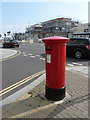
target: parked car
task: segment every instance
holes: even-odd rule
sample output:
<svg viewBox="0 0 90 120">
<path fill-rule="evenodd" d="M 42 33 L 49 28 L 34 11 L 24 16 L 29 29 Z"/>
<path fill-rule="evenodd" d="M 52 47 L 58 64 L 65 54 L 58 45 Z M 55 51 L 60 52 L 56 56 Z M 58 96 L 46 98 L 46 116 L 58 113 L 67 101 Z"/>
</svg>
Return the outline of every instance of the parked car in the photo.
<svg viewBox="0 0 90 120">
<path fill-rule="evenodd" d="M 73 56 L 78 59 L 88 56 L 86 57 L 90 58 L 90 39 L 86 38 L 70 38 L 70 40 L 67 44 L 67 55 L 73 55 Z"/>
<path fill-rule="evenodd" d="M 8 47 L 12 48 L 10 47 L 19 47 L 19 44 L 18 40 L 8 39 L 10 40 L 6 40 L 3 42 L 3 46 L 4 48 Z"/>
</svg>

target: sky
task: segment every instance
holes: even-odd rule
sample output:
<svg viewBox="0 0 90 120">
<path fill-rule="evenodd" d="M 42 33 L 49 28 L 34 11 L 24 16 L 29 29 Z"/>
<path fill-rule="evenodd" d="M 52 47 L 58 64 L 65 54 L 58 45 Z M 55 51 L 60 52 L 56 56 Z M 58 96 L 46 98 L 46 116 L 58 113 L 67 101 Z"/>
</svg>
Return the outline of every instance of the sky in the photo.
<svg viewBox="0 0 90 120">
<path fill-rule="evenodd" d="M 86 0 L 84 1 L 82 0 L 83 2 L 76 0 L 76 2 L 69 1 L 67 0 L 67 2 L 64 0 L 60 2 L 58 1 L 54 2 L 48 1 L 50 2 L 32 1 L 22 1 L 22 2 L 18 0 L 19 1 L 13 1 L 13 2 L 5 0 L 1 2 L 0 3 L 0 16 L 2 16 L 0 20 L 0 33 L 3 34 L 9 31 L 13 32 L 11 33 L 18 32 L 25 32 L 25 28 L 29 26 L 30 25 L 36 24 L 42 22 L 52 19 L 58 18 L 61 17 L 68 17 L 73 19 L 74 20 L 79 21 L 83 23 L 88 23 L 88 1 Z"/>
</svg>

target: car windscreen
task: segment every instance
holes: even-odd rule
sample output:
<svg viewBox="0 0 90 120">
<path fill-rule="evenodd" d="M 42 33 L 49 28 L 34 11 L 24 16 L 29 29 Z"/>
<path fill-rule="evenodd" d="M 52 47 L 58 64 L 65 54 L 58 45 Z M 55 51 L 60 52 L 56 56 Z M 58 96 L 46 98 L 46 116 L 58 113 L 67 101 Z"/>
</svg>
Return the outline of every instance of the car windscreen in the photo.
<svg viewBox="0 0 90 120">
<path fill-rule="evenodd" d="M 18 40 L 12 40 L 13 43 L 18 43 Z"/>
<path fill-rule="evenodd" d="M 80 45 L 78 44 L 85 45 L 90 44 L 88 43 L 88 39 L 69 39 L 71 40 L 67 43 L 69 44 L 73 44 Z"/>
</svg>

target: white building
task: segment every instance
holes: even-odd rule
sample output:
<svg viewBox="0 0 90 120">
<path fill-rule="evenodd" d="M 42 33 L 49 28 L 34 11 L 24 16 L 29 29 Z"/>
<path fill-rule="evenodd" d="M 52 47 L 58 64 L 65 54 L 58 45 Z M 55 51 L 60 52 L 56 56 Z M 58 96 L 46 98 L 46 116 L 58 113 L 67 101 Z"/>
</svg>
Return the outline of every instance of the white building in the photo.
<svg viewBox="0 0 90 120">
<path fill-rule="evenodd" d="M 71 29 L 73 33 L 78 33 L 85 32 L 89 32 L 90 27 L 87 26 L 89 26 L 88 23 L 84 23 L 86 24 L 81 24 L 76 27 L 75 27 Z"/>
</svg>

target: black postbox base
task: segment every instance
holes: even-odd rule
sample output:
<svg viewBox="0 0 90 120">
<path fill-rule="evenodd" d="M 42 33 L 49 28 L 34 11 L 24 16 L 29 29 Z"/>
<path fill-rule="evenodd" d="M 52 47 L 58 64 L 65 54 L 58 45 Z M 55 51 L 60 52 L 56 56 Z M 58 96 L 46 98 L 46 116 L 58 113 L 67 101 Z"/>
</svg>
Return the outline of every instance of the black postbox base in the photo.
<svg viewBox="0 0 90 120">
<path fill-rule="evenodd" d="M 45 96 L 48 100 L 57 101 L 62 100 L 65 96 L 65 91 L 66 87 L 58 89 L 53 89 L 46 86 L 46 89 Z"/>
</svg>

